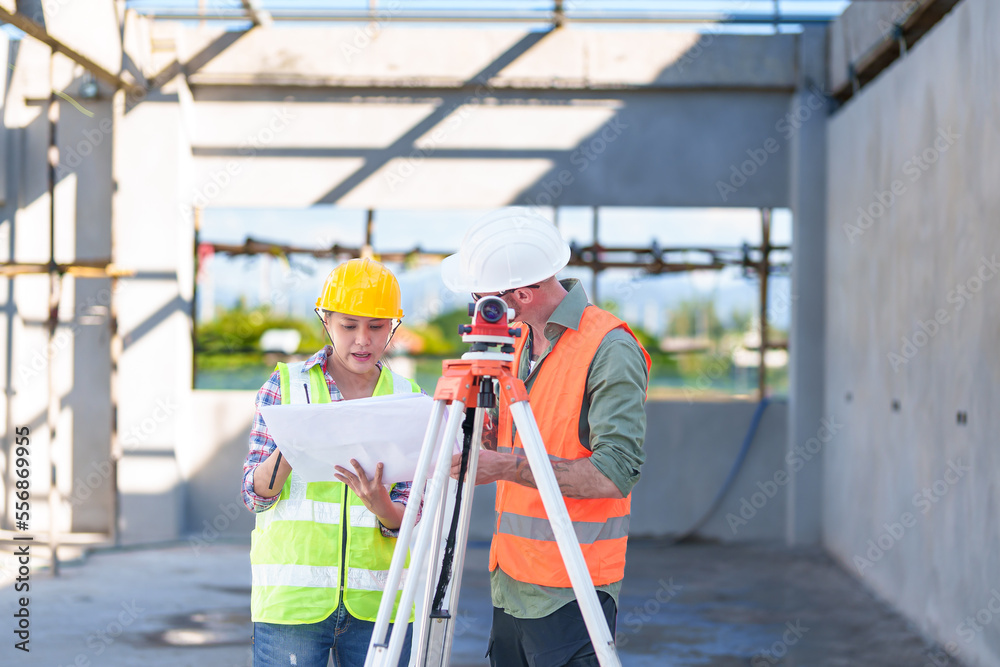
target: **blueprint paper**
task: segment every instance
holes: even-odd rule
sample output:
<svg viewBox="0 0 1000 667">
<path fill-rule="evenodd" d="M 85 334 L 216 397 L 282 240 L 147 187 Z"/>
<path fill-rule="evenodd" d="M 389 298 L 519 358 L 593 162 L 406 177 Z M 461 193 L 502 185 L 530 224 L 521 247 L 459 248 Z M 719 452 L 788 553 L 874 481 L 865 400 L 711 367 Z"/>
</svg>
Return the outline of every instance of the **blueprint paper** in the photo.
<svg viewBox="0 0 1000 667">
<path fill-rule="evenodd" d="M 433 400 L 424 394 L 410 393 L 340 401 L 322 404 L 263 406 L 260 410 L 270 435 L 295 472 L 307 482 L 336 481 L 335 466 L 357 473 L 349 461 L 353 458 L 360 464 L 369 478 L 374 478 L 377 462 L 384 463 L 382 482 L 386 484 L 413 480 L 425 432 L 432 412 Z M 456 442 L 454 454 L 461 450 Z M 445 414 L 440 432 L 444 431 Z"/>
</svg>

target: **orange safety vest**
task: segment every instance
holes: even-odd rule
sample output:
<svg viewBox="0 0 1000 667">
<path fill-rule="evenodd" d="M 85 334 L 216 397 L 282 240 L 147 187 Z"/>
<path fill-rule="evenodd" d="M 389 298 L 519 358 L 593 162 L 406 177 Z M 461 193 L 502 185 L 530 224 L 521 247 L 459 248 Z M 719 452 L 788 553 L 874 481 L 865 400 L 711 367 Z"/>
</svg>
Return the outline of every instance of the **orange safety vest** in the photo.
<svg viewBox="0 0 1000 667">
<path fill-rule="evenodd" d="M 605 310 L 589 305 L 585 309 L 578 330 L 566 329 L 539 369 L 529 393 L 529 402 L 551 461 L 573 460 L 592 456 L 592 452 L 580 442 L 579 424 L 590 364 L 606 334 L 619 326 L 635 337 L 629 326 Z M 511 482 L 498 481 L 496 496 L 496 520 L 490 554 L 490 572 L 498 567 L 518 581 L 553 587 L 570 587 L 571 584 L 538 490 Z M 623 499 L 610 498 L 584 499 L 564 498 L 594 585 L 606 585 L 623 579 L 629 523 L 631 494 Z M 514 430 L 510 411 L 501 407 L 498 426 L 498 451 L 525 455 L 519 436 Z M 515 341 L 514 368 L 517 373 L 528 333 Z M 639 344 L 642 350 L 649 370 L 651 358 Z"/>
</svg>

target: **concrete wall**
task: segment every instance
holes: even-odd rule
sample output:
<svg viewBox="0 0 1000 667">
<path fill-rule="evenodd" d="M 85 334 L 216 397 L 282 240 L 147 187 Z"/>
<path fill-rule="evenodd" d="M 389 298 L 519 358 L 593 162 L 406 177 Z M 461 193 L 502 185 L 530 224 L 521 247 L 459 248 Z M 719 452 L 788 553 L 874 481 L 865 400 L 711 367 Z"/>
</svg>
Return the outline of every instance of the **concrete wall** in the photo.
<svg viewBox="0 0 1000 667">
<path fill-rule="evenodd" d="M 254 410 L 255 391 L 199 391 L 193 392 L 191 399 L 191 413 L 193 422 L 198 425 L 189 438 L 178 443 L 177 458 L 179 469 L 185 485 L 185 510 L 183 530 L 195 546 L 210 543 L 220 536 L 233 537 L 246 537 L 253 528 L 254 522 L 253 514 L 246 509 L 241 499 L 242 463 L 248 451 L 249 436 Z"/>
<path fill-rule="evenodd" d="M 707 510 L 729 473 L 750 425 L 756 403 L 729 402 L 725 403 L 703 402 L 684 403 L 650 402 L 647 406 L 646 464 L 633 494 L 630 534 L 659 536 L 680 534 L 690 528 Z M 785 469 L 785 444 L 787 440 L 787 402 L 775 401 L 766 408 L 746 459 L 732 487 L 698 535 L 723 541 L 739 541 L 763 539 L 779 540 L 783 537 L 787 501 Z"/>
<path fill-rule="evenodd" d="M 829 90 L 836 91 L 851 84 L 850 75 L 850 66 L 865 62 L 885 40 L 893 40 L 896 26 L 905 24 L 910 17 L 920 13 L 935 0 L 889 0 L 874 2 L 854 2 L 836 19 L 829 26 L 830 47 L 827 65 Z"/>
<path fill-rule="evenodd" d="M 681 403 L 653 401 L 646 404 L 647 434 L 644 446 L 647 457 L 638 483 L 633 491 L 630 536 L 657 537 L 678 536 L 692 527 L 707 511 L 730 471 L 749 427 L 756 404 L 739 402 L 703 402 Z M 710 518 L 697 533 L 700 538 L 728 542 L 763 540 L 780 540 L 784 537 L 788 496 L 785 449 L 787 440 L 788 407 L 785 401 L 774 401 L 766 409 L 745 461 L 732 486 Z M 494 522 L 495 485 L 485 485 L 476 489 L 470 529 L 470 540 L 490 541 Z M 819 467 L 819 460 L 807 453 L 794 455 L 806 465 Z"/>
<path fill-rule="evenodd" d="M 996 389 L 1000 384 L 1000 315 L 996 306 L 1000 291 L 997 261 L 1000 249 L 1000 160 L 1000 5 L 990 0 L 965 0 L 910 51 L 836 114 L 829 126 L 826 411 L 844 425 L 841 437 L 825 449 L 823 541 L 843 565 L 968 664 L 1000 664 L 1000 623 L 992 600 L 1000 589 L 1000 525 L 997 521 L 1000 456 L 996 435 L 1000 428 Z"/>
<path fill-rule="evenodd" d="M 730 470 L 749 426 L 756 404 L 736 402 L 718 403 L 702 402 L 684 403 L 650 402 L 647 406 L 648 429 L 645 446 L 647 457 L 640 482 L 633 493 L 631 535 L 674 536 L 690 528 L 707 510 Z M 240 500 L 241 465 L 246 454 L 255 392 L 242 391 L 195 391 L 192 400 L 192 415 L 199 428 L 177 447 L 177 457 L 186 490 L 185 532 L 195 546 L 218 538 L 247 536 L 254 522 Z M 748 456 L 733 486 L 699 536 L 723 541 L 778 540 L 784 535 L 787 488 L 785 443 L 787 438 L 787 403 L 775 400 L 766 409 Z M 477 487 L 469 539 L 489 541 L 492 533 L 494 485 Z M 819 461 L 802 459 L 806 465 L 817 465 Z"/>
</svg>

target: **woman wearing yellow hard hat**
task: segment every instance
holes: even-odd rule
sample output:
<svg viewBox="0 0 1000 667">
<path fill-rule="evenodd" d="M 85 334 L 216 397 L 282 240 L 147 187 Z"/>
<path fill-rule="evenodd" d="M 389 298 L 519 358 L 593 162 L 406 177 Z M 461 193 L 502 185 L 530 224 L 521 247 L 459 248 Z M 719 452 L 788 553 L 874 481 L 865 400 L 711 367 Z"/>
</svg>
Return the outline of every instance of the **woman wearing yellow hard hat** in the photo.
<svg viewBox="0 0 1000 667">
<path fill-rule="evenodd" d="M 382 463 L 369 472 L 353 461 L 353 471 L 338 467 L 337 481 L 305 483 L 291 468 L 269 436 L 260 412 L 261 406 L 295 403 L 317 403 L 421 391 L 415 382 L 393 372 L 380 360 L 403 313 L 398 280 L 384 265 L 369 259 L 354 259 L 337 266 L 328 276 L 315 308 L 332 343 L 302 362 L 279 365 L 258 393 L 248 455 L 244 462 L 243 500 L 257 518 L 251 546 L 253 643 L 254 667 L 287 666 L 326 667 L 332 653 L 334 665 L 360 665 L 364 662 L 411 484 L 382 485 Z M 409 663 L 413 610 L 402 610 L 403 621 L 409 624 L 400 665 Z"/>
</svg>

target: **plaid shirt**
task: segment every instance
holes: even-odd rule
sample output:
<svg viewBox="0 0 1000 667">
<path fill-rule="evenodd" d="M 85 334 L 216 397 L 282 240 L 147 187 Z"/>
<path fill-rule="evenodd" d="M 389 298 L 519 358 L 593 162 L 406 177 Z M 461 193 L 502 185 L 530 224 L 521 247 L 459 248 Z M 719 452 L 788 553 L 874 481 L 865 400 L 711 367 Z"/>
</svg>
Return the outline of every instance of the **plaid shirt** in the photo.
<svg viewBox="0 0 1000 667">
<path fill-rule="evenodd" d="M 276 447 L 276 443 L 270 436 L 260 412 L 262 406 L 278 405 L 282 403 L 279 373 L 276 369 L 258 392 L 255 401 L 255 412 L 249 440 L 249 451 L 244 462 L 242 492 L 243 501 L 247 508 L 256 513 L 267 510 L 277 502 L 278 496 L 267 498 L 260 496 L 254 492 L 254 472 L 257 466 L 269 457 Z M 327 368 L 327 356 L 332 353 L 332 346 L 327 345 L 308 359 L 303 367 L 307 371 L 319 362 L 322 366 L 332 402 L 344 399 Z M 404 482 L 393 484 L 390 489 L 390 499 L 406 506 L 412 484 Z M 398 531 L 387 528 L 380 523 L 381 533 L 386 537 L 398 537 Z M 377 362 L 377 367 L 381 370 L 381 363 Z"/>
</svg>

